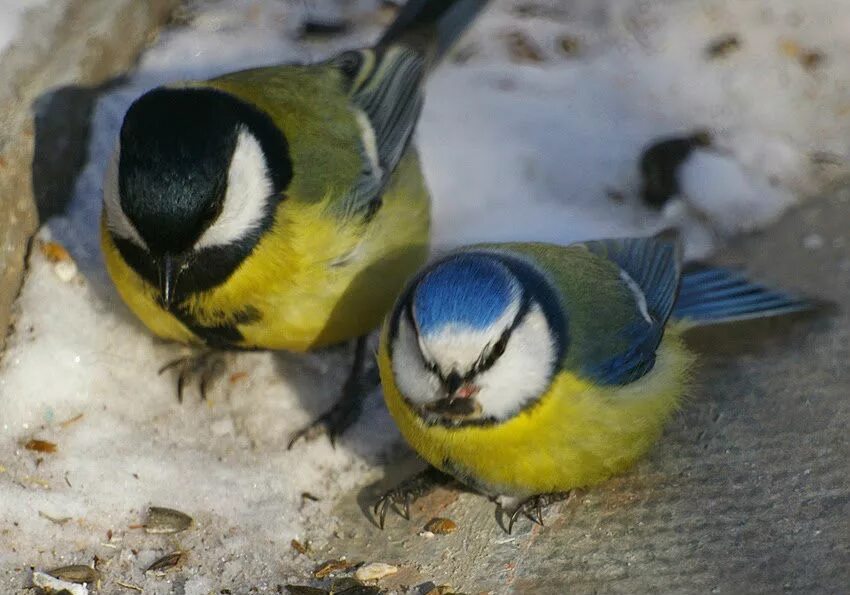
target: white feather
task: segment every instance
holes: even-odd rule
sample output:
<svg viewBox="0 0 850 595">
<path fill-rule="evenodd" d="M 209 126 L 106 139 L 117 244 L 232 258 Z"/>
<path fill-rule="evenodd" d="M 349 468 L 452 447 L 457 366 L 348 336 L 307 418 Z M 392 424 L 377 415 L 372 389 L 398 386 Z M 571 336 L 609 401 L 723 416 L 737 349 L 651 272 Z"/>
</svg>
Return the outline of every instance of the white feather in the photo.
<svg viewBox="0 0 850 595">
<path fill-rule="evenodd" d="M 242 239 L 259 225 L 264 215 L 268 200 L 274 189 L 268 175 L 267 164 L 260 144 L 254 136 L 243 128 L 238 135 L 236 146 L 229 166 L 227 188 L 221 213 L 209 228 L 205 230 L 195 245 L 196 249 L 232 244 Z"/>
<path fill-rule="evenodd" d="M 372 171 L 372 175 L 378 179 L 382 176 L 376 136 L 373 126 L 366 113 L 358 109 L 354 110 L 356 120 L 361 132 L 361 139 L 368 159 L 369 159 Z"/>
<path fill-rule="evenodd" d="M 634 296 L 641 314 L 648 323 L 652 324 L 654 321 L 648 310 L 647 300 L 644 292 L 633 278 L 625 270 L 621 269 L 620 272 L 620 277 L 626 284 Z"/>
<path fill-rule="evenodd" d="M 504 352 L 490 369 L 483 372 L 476 378 L 475 383 L 480 389 L 476 397 L 482 408 L 482 415 L 502 420 L 508 419 L 518 413 L 523 407 L 543 394 L 551 381 L 552 370 L 556 363 L 556 348 L 545 317 L 540 307 L 535 305 L 517 328 L 512 332 Z"/>
<path fill-rule="evenodd" d="M 472 381 L 480 388 L 475 397 L 481 406 L 483 416 L 504 420 L 512 417 L 526 405 L 543 394 L 549 384 L 556 361 L 556 347 L 544 314 L 538 305 L 534 305 L 519 325 L 513 330 L 504 352 L 490 369 L 480 374 Z M 484 336 L 481 331 L 472 331 L 468 328 L 456 328 L 443 334 L 439 343 L 419 338 L 407 319 L 402 317 L 393 350 L 393 373 L 399 389 L 406 399 L 420 406 L 445 397 L 437 376 L 427 368 L 421 350 L 424 346 L 429 358 L 433 358 L 445 373 L 451 369 L 443 366 L 448 362 L 464 371 L 469 370 L 481 356 L 484 348 L 497 342 L 505 326 L 491 325 L 489 335 Z M 451 351 L 440 351 L 447 346 Z"/>
<path fill-rule="evenodd" d="M 119 192 L 118 167 L 120 156 L 120 141 L 106 169 L 103 187 L 104 205 L 107 227 L 113 236 L 127 240 L 147 251 L 148 248 L 138 231 L 124 212 L 121 206 Z"/>
</svg>

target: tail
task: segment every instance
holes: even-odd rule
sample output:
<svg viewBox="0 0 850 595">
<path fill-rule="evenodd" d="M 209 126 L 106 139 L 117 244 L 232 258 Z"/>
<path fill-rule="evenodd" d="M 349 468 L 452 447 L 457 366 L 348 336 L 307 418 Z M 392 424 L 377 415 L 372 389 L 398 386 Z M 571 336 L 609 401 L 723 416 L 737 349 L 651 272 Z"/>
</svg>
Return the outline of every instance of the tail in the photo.
<svg viewBox="0 0 850 595">
<path fill-rule="evenodd" d="M 394 44 L 406 45 L 428 56 L 430 64 L 437 63 L 454 44 L 489 0 L 407 0 L 406 4 L 401 8 L 395 20 L 389 27 L 376 45 L 379 48 Z"/>
<path fill-rule="evenodd" d="M 739 273 L 731 270 L 700 265 L 692 266 L 685 270 L 681 278 L 679 294 L 673 308 L 672 317 L 695 326 L 702 326 L 758 318 L 772 317 L 791 313 L 815 309 L 818 304 L 814 302 L 786 292 L 749 281 L 746 277 Z"/>
</svg>

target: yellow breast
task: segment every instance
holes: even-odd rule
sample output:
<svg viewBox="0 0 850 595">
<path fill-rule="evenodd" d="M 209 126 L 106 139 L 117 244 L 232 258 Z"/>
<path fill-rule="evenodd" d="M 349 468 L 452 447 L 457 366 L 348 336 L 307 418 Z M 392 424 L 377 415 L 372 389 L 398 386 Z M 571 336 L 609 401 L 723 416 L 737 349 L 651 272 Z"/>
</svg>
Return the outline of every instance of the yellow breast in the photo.
<svg viewBox="0 0 850 595">
<path fill-rule="evenodd" d="M 657 363 L 651 372 L 639 380 L 624 387 L 596 387 L 568 372 L 561 372 L 538 402 L 517 416 L 499 424 L 453 428 L 426 425 L 405 402 L 394 381 L 386 341 L 382 340 L 379 362 L 385 400 L 403 435 L 419 454 L 431 464 L 488 493 L 520 496 L 563 491 L 597 483 L 629 467 L 656 441 L 670 415 L 677 407 L 686 389 L 691 359 L 674 329 L 667 334 L 658 351 Z"/>
<path fill-rule="evenodd" d="M 233 325 L 244 338 L 235 346 L 302 351 L 347 340 L 367 333 L 377 327 L 409 277 L 420 267 L 427 257 L 430 220 L 428 194 L 423 182 L 416 153 L 411 150 L 399 165 L 384 194 L 383 206 L 371 221 L 345 220 L 328 212 L 325 201 L 310 204 L 291 200 L 281 202 L 273 229 L 265 234 L 251 254 L 223 284 L 209 291 L 193 295 L 183 305 L 198 323 L 207 326 Z M 157 291 L 126 265 L 107 232 L 102 229 L 102 246 L 108 271 L 122 297 L 134 313 L 157 335 L 172 340 L 197 343 L 202 341 L 175 317 L 161 308 L 156 299 Z M 257 315 L 244 317 L 246 309 Z"/>
</svg>

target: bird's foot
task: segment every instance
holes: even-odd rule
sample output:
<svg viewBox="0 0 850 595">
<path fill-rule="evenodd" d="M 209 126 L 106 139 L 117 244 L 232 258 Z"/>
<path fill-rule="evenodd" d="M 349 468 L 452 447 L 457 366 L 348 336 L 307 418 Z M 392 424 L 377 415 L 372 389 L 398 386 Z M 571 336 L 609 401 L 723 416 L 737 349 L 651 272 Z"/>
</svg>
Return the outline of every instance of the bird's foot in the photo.
<svg viewBox="0 0 850 595">
<path fill-rule="evenodd" d="M 225 363 L 220 353 L 212 350 L 204 350 L 170 361 L 159 369 L 158 374 L 161 375 L 167 371 L 174 369 L 177 373 L 176 391 L 178 402 L 182 403 L 185 386 L 196 379 L 202 401 L 206 399 L 208 387 L 225 372 Z"/>
<path fill-rule="evenodd" d="M 416 475 L 412 476 L 386 492 L 378 499 L 373 508 L 373 513 L 377 517 L 380 528 L 384 529 L 385 521 L 388 510 L 393 509 L 406 520 L 410 520 L 410 505 L 420 498 L 431 492 L 437 487 L 452 482 L 454 478 L 430 466 L 428 468 Z"/>
<path fill-rule="evenodd" d="M 509 516 L 509 521 L 506 533 L 511 534 L 515 523 L 522 515 L 540 526 L 544 526 L 543 517 L 543 513 L 546 508 L 555 503 L 571 499 L 575 493 L 575 489 L 568 492 L 557 492 L 534 495 L 519 502 Z"/>
<path fill-rule="evenodd" d="M 366 387 L 366 381 L 364 369 L 366 360 L 366 342 L 365 337 L 357 340 L 355 348 L 355 354 L 351 372 L 342 389 L 342 396 L 331 408 L 312 423 L 296 432 L 289 441 L 287 449 L 291 449 L 299 440 L 310 441 L 327 434 L 333 446 L 340 435 L 357 420 L 363 408 L 363 402 L 371 387 Z"/>
</svg>

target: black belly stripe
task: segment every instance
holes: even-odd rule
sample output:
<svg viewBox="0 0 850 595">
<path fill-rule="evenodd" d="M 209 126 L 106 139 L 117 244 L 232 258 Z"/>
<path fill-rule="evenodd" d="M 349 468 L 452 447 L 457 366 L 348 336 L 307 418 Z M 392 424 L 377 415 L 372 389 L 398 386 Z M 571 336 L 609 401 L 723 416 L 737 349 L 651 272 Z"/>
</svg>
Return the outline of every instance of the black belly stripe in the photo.
<svg viewBox="0 0 850 595">
<path fill-rule="evenodd" d="M 262 315 L 258 309 L 249 305 L 229 317 L 229 322 L 220 324 L 205 324 L 200 322 L 188 309 L 181 307 L 171 309 L 173 315 L 208 346 L 217 349 L 244 349 L 238 343 L 245 339 L 237 325 L 254 323 L 262 320 Z M 221 319 L 225 318 L 222 312 Z"/>
</svg>

